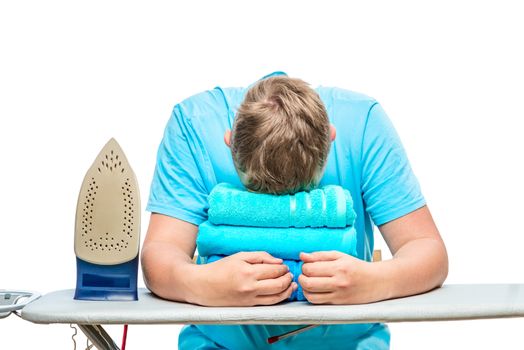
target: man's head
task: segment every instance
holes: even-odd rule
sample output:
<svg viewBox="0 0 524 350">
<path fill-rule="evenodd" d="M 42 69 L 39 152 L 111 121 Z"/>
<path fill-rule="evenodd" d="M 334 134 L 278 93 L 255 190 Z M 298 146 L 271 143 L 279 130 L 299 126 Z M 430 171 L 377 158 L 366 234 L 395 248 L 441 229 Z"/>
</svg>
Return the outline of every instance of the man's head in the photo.
<svg viewBox="0 0 524 350">
<path fill-rule="evenodd" d="M 264 79 L 258 82 L 249 89 L 237 112 L 232 131 L 227 131 L 224 137 L 226 144 L 230 146 L 235 166 L 242 182 L 249 189 L 256 192 L 277 194 L 294 193 L 304 190 L 309 190 L 317 186 L 320 180 L 326 163 L 331 141 L 335 138 L 335 128 L 330 125 L 326 110 L 318 94 L 302 80 L 285 76 L 278 76 Z"/>
</svg>

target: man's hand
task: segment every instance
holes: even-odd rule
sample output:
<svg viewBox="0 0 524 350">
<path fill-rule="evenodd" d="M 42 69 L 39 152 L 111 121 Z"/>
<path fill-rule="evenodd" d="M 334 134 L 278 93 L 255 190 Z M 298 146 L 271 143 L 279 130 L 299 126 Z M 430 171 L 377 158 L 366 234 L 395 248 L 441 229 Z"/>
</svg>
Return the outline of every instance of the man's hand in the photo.
<svg viewBox="0 0 524 350">
<path fill-rule="evenodd" d="M 353 304 L 366 303 L 375 300 L 375 291 L 378 289 L 372 276 L 371 263 L 356 258 L 338 251 L 320 251 L 309 254 L 305 253 L 301 253 L 300 258 L 304 263 L 302 267 L 302 273 L 297 280 L 302 287 L 304 294 L 308 301 L 314 304 Z"/>
<path fill-rule="evenodd" d="M 209 306 L 246 306 L 275 304 L 288 298 L 297 286 L 292 280 L 291 275 L 281 259 L 275 258 L 265 252 L 244 252 L 235 254 L 212 263 L 197 266 L 192 260 L 195 250 L 198 227 L 188 222 L 160 214 L 152 214 L 148 230 L 142 250 L 142 264 L 146 286 L 157 295 L 166 299 Z"/>
<path fill-rule="evenodd" d="M 307 254 L 302 253 L 300 257 L 304 262 L 301 275 L 298 280 L 304 291 L 304 295 L 311 303 L 320 304 L 350 304 L 365 303 L 417 294 L 428 291 L 441 285 L 447 276 L 448 264 L 446 249 L 427 206 L 424 206 L 406 215 L 379 226 L 381 232 L 392 254 L 392 259 L 379 262 L 367 262 L 336 251 L 324 251 Z"/>
<path fill-rule="evenodd" d="M 211 263 L 203 265 L 195 265 L 196 279 L 200 282 L 195 284 L 195 291 L 193 303 L 209 306 L 239 306 L 272 305 L 287 299 L 297 287 L 296 283 L 292 282 L 293 277 L 287 266 L 282 263 L 282 259 L 275 258 L 265 252 L 241 252 Z"/>
</svg>

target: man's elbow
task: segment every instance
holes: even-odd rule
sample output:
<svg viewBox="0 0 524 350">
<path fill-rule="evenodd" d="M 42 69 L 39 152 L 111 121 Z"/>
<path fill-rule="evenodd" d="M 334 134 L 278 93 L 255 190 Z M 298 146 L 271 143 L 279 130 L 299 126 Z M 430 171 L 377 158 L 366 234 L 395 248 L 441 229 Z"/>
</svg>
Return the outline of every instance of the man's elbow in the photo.
<svg viewBox="0 0 524 350">
<path fill-rule="evenodd" d="M 147 249 L 149 248 L 145 244 L 141 252 L 141 264 L 143 279 L 145 285 L 150 291 L 155 292 L 155 278 L 156 280 L 155 271 L 159 269 L 155 269 L 155 263 L 154 254 L 151 253 L 151 249 Z"/>
<path fill-rule="evenodd" d="M 449 263 L 447 251 L 445 246 L 443 242 L 441 240 L 440 245 L 440 250 L 439 257 L 440 257 L 437 270 L 436 277 L 435 288 L 440 287 L 443 285 L 448 275 L 449 269 Z"/>
</svg>

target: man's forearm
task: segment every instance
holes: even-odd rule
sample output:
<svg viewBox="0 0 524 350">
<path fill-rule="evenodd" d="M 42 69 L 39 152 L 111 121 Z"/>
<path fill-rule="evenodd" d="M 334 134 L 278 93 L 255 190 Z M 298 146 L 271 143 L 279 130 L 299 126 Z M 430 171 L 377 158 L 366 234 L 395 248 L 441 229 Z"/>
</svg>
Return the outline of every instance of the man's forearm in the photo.
<svg viewBox="0 0 524 350">
<path fill-rule="evenodd" d="M 444 245 L 440 240 L 431 238 L 421 238 L 409 242 L 400 248 L 392 259 L 372 264 L 376 274 L 377 280 L 383 288 L 380 288 L 383 294 L 379 299 L 387 299 L 417 294 L 425 292 L 441 285 L 444 281 L 448 272 L 448 260 L 446 250 Z"/>
<path fill-rule="evenodd" d="M 188 255 L 174 244 L 167 244 L 163 242 L 150 242 L 143 247 L 142 256 L 142 263 L 144 279 L 147 287 L 156 294 L 161 297 L 166 299 L 183 302 L 192 302 L 194 293 L 191 287 L 192 285 L 189 278 L 194 275 L 194 271 L 197 267 Z"/>
<path fill-rule="evenodd" d="M 275 304 L 289 298 L 296 286 L 292 281 L 292 276 L 286 265 L 282 264 L 282 260 L 275 258 L 264 252 L 245 252 L 237 253 L 213 263 L 201 265 L 194 264 L 192 260 L 187 253 L 173 245 L 166 244 L 162 242 L 155 243 L 149 242 L 144 248 L 142 254 L 142 263 L 145 281 L 148 288 L 160 297 L 171 300 L 207 306 L 239 306 L 270 305 Z"/>
</svg>

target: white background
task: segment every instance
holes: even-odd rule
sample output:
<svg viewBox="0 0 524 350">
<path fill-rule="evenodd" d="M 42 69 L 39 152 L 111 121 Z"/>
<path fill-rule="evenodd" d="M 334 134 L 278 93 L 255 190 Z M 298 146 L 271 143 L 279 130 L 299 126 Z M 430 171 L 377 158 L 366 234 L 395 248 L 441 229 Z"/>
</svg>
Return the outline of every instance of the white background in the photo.
<svg viewBox="0 0 524 350">
<path fill-rule="evenodd" d="M 19 1 L 0 4 L 0 288 L 26 289 L 44 292 L 75 287 L 75 258 L 73 250 L 74 219 L 78 191 L 85 173 L 101 147 L 111 137 L 118 139 L 138 177 L 144 209 L 147 199 L 158 144 L 174 104 L 191 95 L 216 86 L 246 86 L 271 71 L 282 70 L 314 85 L 339 86 L 375 97 L 382 104 L 398 130 L 430 208 L 449 250 L 450 272 L 446 283 L 524 283 L 521 252 L 524 242 L 521 220 L 523 209 L 523 97 L 524 93 L 523 14 L 517 1 L 361 2 L 264 1 L 259 3 L 238 1 L 136 2 L 123 1 Z M 482 321 L 392 324 L 392 349 L 513 348 L 522 341 L 523 320 L 519 319 Z M 72 347 L 68 325 L 35 325 L 11 316 L 0 321 L 0 349 L 68 349 Z M 176 348 L 179 326 L 130 326 L 127 349 Z M 116 339 L 120 339 L 121 326 L 107 328 Z M 143 239 L 149 215 L 143 211 Z"/>
</svg>

